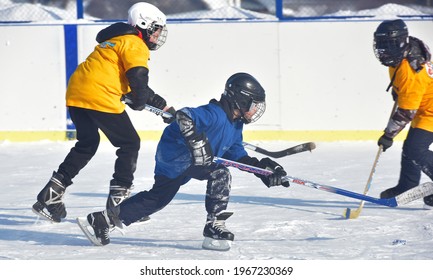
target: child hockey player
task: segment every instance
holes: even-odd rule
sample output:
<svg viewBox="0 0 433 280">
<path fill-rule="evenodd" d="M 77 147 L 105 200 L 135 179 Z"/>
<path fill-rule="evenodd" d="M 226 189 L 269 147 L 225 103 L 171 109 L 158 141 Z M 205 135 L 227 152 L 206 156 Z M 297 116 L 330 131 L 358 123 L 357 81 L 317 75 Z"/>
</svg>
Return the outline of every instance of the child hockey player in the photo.
<svg viewBox="0 0 433 280">
<path fill-rule="evenodd" d="M 190 179 L 207 180 L 205 206 L 207 213 L 206 221 L 203 233 L 204 237 L 203 248 L 217 250 L 230 250 L 230 242 L 234 240 L 234 235 L 225 226 L 225 220 L 233 213 L 223 212 L 227 208 L 231 186 L 231 175 L 227 167 L 213 163 L 213 156 L 220 157 L 271 170 L 274 174 L 267 176 L 257 175 L 267 187 L 282 185 L 289 188 L 289 182 L 282 182 L 281 178 L 287 174 L 281 165 L 268 158 L 258 159 L 248 155 L 242 144 L 243 125 L 255 122 L 263 115 L 266 106 L 264 89 L 254 77 L 246 73 L 236 73 L 226 81 L 225 90 L 219 101 L 212 99 L 208 104 L 195 108 L 183 108 L 175 113 L 176 120 L 165 129 L 157 147 L 155 173 L 155 181 L 151 190 L 140 192 L 126 200 L 114 208 L 89 214 L 86 218 L 78 218 L 79 226 L 94 245 L 105 245 L 110 242 L 109 235 L 110 229 L 116 226 L 129 225 L 164 208 L 173 198 L 181 186 L 187 183 Z"/>
<path fill-rule="evenodd" d="M 156 7 L 147 3 L 141 2 L 133 5 L 128 12 L 128 24 L 121 22 L 113 24 L 99 32 L 96 38 L 99 44 L 83 63 L 79 65 L 69 80 L 66 96 L 66 101 L 72 120 L 76 127 L 77 137 L 77 142 L 53 174 L 49 181 L 37 196 L 37 201 L 32 208 L 35 213 L 54 222 L 60 222 L 67 214 L 63 198 L 66 190 L 72 183 L 72 179 L 83 169 L 96 153 L 100 140 L 99 129 L 103 132 L 112 144 L 118 148 L 113 177 L 110 183 L 110 190 L 107 202 L 107 207 L 113 207 L 128 197 L 132 186 L 140 144 L 140 139 L 125 109 L 125 104 L 121 102 L 121 97 L 128 96 L 130 101 L 128 105 L 134 110 L 142 110 L 145 104 L 175 112 L 173 108 L 166 108 L 166 100 L 154 92 L 148 85 L 149 74 L 148 63 L 151 50 L 155 50 L 164 44 L 167 35 L 166 24 L 166 16 Z M 165 122 L 171 122 L 168 118 Z"/>
<path fill-rule="evenodd" d="M 429 148 L 433 141 L 433 66 L 429 49 L 422 41 L 409 35 L 408 29 L 403 19 L 383 21 L 377 28 L 374 34 L 374 45 L 375 55 L 382 64 L 388 67 L 391 80 L 392 94 L 398 105 L 382 135 L 378 141 L 378 145 L 382 145 L 384 152 L 392 146 L 394 137 L 400 133 L 407 124 L 412 123 L 403 145 L 399 183 L 397 185 L 382 192 L 380 198 L 389 198 L 394 197 L 420 184 L 421 172 L 423 172 L 433 180 L 433 153 Z M 424 197 L 425 208 L 429 209 L 433 208 L 433 195 Z"/>
</svg>

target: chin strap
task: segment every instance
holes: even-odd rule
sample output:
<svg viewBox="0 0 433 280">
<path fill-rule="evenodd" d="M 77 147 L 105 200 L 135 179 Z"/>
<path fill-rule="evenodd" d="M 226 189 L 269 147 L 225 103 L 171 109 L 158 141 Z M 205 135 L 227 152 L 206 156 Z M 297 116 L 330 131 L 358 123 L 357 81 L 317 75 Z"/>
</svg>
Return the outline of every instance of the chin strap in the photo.
<svg viewBox="0 0 433 280">
<path fill-rule="evenodd" d="M 397 72 L 400 67 L 401 63 L 400 63 L 395 70 L 390 82 L 386 90 L 388 93 L 389 89 L 393 86 L 393 83 L 395 80 Z"/>
</svg>

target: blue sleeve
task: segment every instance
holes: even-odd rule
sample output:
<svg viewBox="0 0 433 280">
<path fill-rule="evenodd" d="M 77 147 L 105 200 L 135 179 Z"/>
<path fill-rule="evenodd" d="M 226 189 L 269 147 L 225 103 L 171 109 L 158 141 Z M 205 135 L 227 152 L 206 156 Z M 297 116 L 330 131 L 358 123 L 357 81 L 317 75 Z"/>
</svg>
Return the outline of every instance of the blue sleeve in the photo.
<svg viewBox="0 0 433 280">
<path fill-rule="evenodd" d="M 247 155 L 248 155 L 242 143 L 242 138 L 243 140 L 242 134 L 240 133 L 237 138 L 235 142 L 230 148 L 231 149 L 227 150 L 223 156 L 223 158 L 231 160 L 236 161 L 241 158 Z"/>
<path fill-rule="evenodd" d="M 218 119 L 213 115 L 211 111 L 205 109 L 207 108 L 203 106 L 200 107 L 194 108 L 190 108 L 186 107 L 181 109 L 181 111 L 188 115 L 193 120 L 197 133 L 206 132 L 210 128 L 214 126 L 218 126 L 218 124 L 214 121 Z"/>
<path fill-rule="evenodd" d="M 236 160 L 246 155 L 247 154 L 242 144 L 242 138 L 243 124 L 239 122 L 231 122 L 227 117 L 225 112 L 219 105 L 210 104 L 194 108 L 183 108 L 181 110 L 190 116 L 193 121 L 197 133 L 205 133 L 211 145 L 214 156 L 221 157 L 225 155 L 227 159 Z"/>
</svg>

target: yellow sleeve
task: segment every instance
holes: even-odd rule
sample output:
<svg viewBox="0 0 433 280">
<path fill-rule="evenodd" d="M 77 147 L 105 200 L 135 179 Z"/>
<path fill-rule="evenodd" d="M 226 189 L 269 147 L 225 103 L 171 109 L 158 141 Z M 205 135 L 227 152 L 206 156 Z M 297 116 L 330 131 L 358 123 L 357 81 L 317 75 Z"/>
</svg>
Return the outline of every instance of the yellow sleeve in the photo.
<svg viewBox="0 0 433 280">
<path fill-rule="evenodd" d="M 410 66 L 407 60 L 405 58 L 401 64 L 397 71 L 395 79 L 393 84 L 393 88 L 398 95 L 398 107 L 408 110 L 418 110 L 419 108 L 428 84 L 421 73 L 416 73 Z"/>
<path fill-rule="evenodd" d="M 124 68 L 125 72 L 132 68 L 136 67 L 141 66 L 148 68 L 148 61 L 150 57 L 150 52 L 148 48 L 138 36 L 131 35 L 127 35 L 123 43 L 119 49 L 119 55 Z"/>
<path fill-rule="evenodd" d="M 134 67 L 141 66 L 148 68 L 149 50 L 143 41 L 138 36 L 132 35 L 123 35 L 111 39 L 99 44 L 83 63 L 80 64 L 69 80 L 66 96 L 66 100 L 67 106 L 72 106 L 110 113 L 120 113 L 124 111 L 125 106 L 120 100 L 121 96 L 130 91 L 129 82 L 126 76 L 126 71 Z"/>
</svg>

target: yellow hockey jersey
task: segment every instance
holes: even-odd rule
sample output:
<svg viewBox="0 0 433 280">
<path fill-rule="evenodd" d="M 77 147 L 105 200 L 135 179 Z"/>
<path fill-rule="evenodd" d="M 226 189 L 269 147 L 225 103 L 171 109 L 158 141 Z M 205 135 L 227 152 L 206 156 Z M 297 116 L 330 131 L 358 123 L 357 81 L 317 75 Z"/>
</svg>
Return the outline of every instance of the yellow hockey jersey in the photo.
<svg viewBox="0 0 433 280">
<path fill-rule="evenodd" d="M 96 46 L 93 52 L 89 55 L 85 61 L 80 64 L 70 78 L 67 89 L 66 96 L 66 105 L 94 110 L 109 113 L 120 113 L 124 111 L 125 106 L 120 100 L 122 95 L 130 92 L 129 82 L 125 74 L 131 68 L 140 66 L 148 68 L 148 61 L 150 56 L 150 52 L 147 46 L 139 36 L 131 34 L 114 37 L 105 41 Z"/>
<path fill-rule="evenodd" d="M 415 72 L 411 67 L 409 63 L 406 59 L 403 59 L 396 73 L 393 83 L 393 88 L 398 97 L 398 107 L 407 110 L 417 110 L 416 114 L 411 123 L 411 127 L 423 129 L 432 132 L 433 132 L 433 66 L 432 62 L 427 62 L 419 72 Z M 390 77 L 393 77 L 397 68 L 393 67 L 389 67 L 389 71 Z"/>
</svg>

